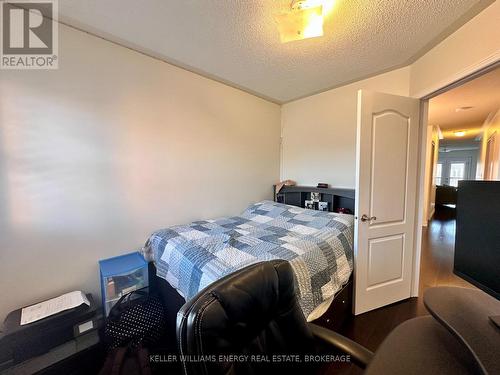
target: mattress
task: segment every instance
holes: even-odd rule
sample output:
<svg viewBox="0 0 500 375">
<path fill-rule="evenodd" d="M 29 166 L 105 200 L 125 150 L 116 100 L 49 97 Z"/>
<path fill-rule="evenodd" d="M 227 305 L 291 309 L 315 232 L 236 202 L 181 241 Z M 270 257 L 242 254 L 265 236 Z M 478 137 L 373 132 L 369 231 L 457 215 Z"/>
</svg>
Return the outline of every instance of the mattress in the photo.
<svg viewBox="0 0 500 375">
<path fill-rule="evenodd" d="M 334 296 L 348 281 L 353 269 L 353 239 L 354 217 L 350 215 L 310 210 L 270 201 L 262 201 L 248 207 L 241 215 L 210 220 L 197 221 L 187 225 L 176 226 L 155 231 L 149 238 L 143 251 L 147 259 L 155 262 L 158 277 L 165 279 L 180 295 L 189 300 L 201 290 L 217 280 L 235 271 L 257 262 L 278 259 L 288 260 L 295 274 L 296 291 L 301 309 L 309 321 L 317 317 L 328 308 Z"/>
</svg>

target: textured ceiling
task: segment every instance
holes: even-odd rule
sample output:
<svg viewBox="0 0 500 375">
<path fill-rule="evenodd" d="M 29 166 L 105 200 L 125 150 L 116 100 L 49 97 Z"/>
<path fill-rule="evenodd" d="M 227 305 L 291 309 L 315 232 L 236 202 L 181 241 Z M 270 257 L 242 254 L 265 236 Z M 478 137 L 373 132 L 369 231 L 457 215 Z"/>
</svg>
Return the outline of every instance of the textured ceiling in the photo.
<svg viewBox="0 0 500 375">
<path fill-rule="evenodd" d="M 468 134 L 469 138 L 477 136 L 481 129 L 481 127 L 490 114 L 493 114 L 500 110 L 500 67 L 460 86 L 444 93 L 430 100 L 429 105 L 429 123 L 432 125 L 438 125 L 444 133 L 451 133 L 455 130 L 472 129 Z M 460 107 L 473 107 L 464 111 L 455 111 Z"/>
<path fill-rule="evenodd" d="M 281 44 L 273 15 L 289 9 L 291 0 L 64 0 L 59 2 L 59 18 L 62 22 L 193 71 L 280 103 L 306 96 L 409 63 L 452 32 L 492 2 L 492 0 L 337 0 L 332 14 L 325 20 L 323 37 Z"/>
</svg>

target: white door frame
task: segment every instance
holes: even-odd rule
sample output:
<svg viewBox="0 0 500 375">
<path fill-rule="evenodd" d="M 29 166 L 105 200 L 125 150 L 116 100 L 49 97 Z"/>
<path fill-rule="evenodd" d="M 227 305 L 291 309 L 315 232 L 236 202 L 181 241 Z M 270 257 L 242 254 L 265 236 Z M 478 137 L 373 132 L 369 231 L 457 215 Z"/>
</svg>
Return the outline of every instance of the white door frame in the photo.
<svg viewBox="0 0 500 375">
<path fill-rule="evenodd" d="M 419 142 L 419 160 L 417 184 L 417 197 L 416 202 L 417 206 L 416 213 L 417 217 L 414 236 L 415 240 L 412 284 L 411 297 L 419 297 L 419 286 L 422 240 L 422 231 L 424 220 L 424 207 L 426 163 L 427 142 L 428 108 L 429 100 L 434 97 L 472 80 L 492 70 L 500 67 L 500 58 L 496 58 L 496 61 L 486 60 L 470 66 L 457 74 L 451 76 L 434 89 L 430 89 L 426 92 L 422 92 L 416 97 L 421 99 L 421 118 Z"/>
<path fill-rule="evenodd" d="M 493 171 L 491 163 L 491 159 L 490 159 L 493 153 L 495 152 L 497 140 L 497 132 L 495 131 L 490 135 L 486 141 L 485 160 L 484 166 L 483 167 L 484 169 L 482 175 L 483 175 L 483 179 L 488 180 L 492 180 L 494 175 L 493 176 Z M 476 170 L 476 174 L 477 176 L 477 172 Z"/>
<path fill-rule="evenodd" d="M 424 217 L 425 194 L 426 155 L 428 146 L 427 141 L 428 115 L 429 101 L 428 99 L 421 99 L 420 112 L 420 131 L 419 138 L 418 173 L 417 182 L 416 213 L 414 241 L 414 252 L 411 294 L 412 297 L 418 297 L 419 289 L 420 267 L 421 258 L 422 232 Z"/>
</svg>

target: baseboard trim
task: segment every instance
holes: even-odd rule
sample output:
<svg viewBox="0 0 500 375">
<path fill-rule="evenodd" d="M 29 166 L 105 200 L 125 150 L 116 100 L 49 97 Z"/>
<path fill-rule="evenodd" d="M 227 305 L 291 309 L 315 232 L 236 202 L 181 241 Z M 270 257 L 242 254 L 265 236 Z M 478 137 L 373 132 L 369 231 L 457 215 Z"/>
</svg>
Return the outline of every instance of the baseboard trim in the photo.
<svg viewBox="0 0 500 375">
<path fill-rule="evenodd" d="M 435 206 L 433 206 L 432 209 L 429 214 L 427 221 L 433 220 L 432 219 L 435 213 Z"/>
</svg>

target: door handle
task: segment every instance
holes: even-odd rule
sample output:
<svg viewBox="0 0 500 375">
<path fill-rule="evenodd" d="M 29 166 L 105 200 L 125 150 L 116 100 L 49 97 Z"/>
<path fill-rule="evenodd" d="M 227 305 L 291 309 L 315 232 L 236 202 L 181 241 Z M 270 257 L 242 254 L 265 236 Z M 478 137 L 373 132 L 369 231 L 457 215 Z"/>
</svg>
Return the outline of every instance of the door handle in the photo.
<svg viewBox="0 0 500 375">
<path fill-rule="evenodd" d="M 363 214 L 361 218 L 362 223 L 363 222 L 375 220 L 378 219 L 374 216 L 370 217 L 368 215 L 364 214 Z"/>
</svg>

